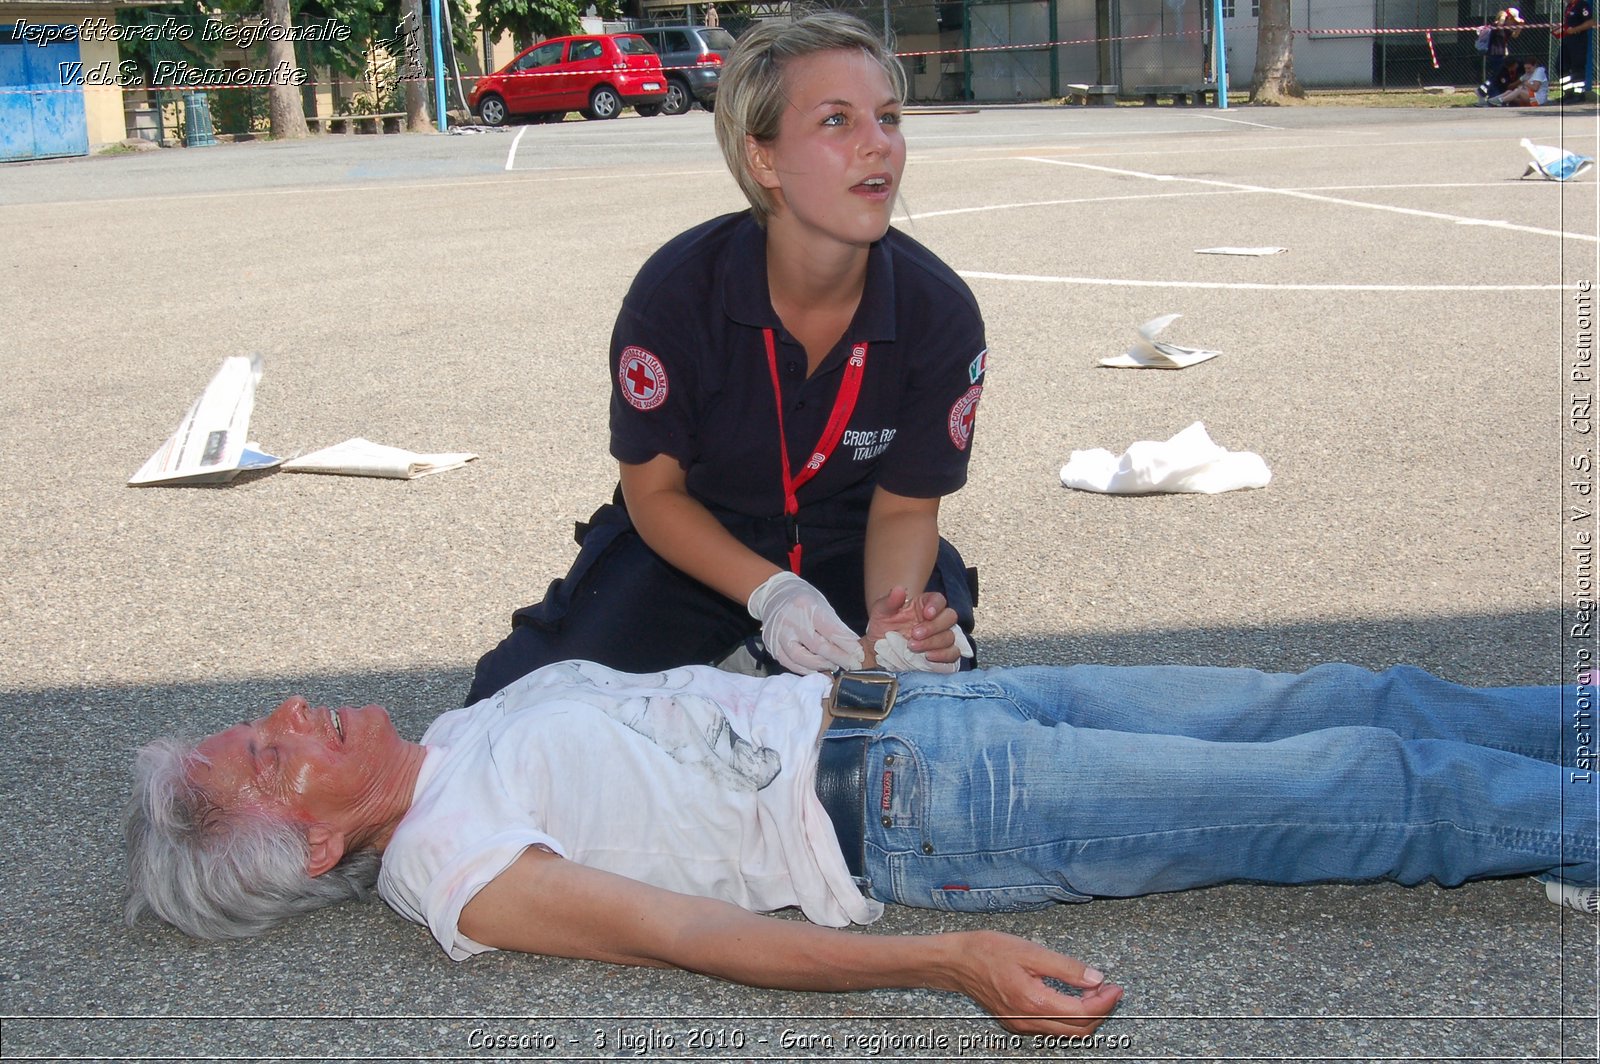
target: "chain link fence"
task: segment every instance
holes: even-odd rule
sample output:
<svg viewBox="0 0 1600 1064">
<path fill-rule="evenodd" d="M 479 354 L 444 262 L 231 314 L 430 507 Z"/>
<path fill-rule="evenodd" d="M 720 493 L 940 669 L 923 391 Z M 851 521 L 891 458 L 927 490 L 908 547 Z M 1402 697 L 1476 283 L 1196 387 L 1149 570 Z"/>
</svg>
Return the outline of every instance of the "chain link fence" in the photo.
<svg viewBox="0 0 1600 1064">
<path fill-rule="evenodd" d="M 872 24 L 890 26 L 910 77 L 912 98 L 921 101 L 1016 102 L 1066 97 L 1078 86 L 1114 87 L 1125 98 L 1211 90 L 1217 79 L 1213 67 L 1215 20 L 1212 0 L 967 0 L 960 2 L 845 0 L 830 5 L 853 11 Z M 1292 0 L 1290 16 L 1295 73 L 1304 88 L 1364 91 L 1415 91 L 1424 86 L 1475 87 L 1488 75 L 1488 58 L 1474 48 L 1480 26 L 1493 20 L 1500 6 L 1485 0 Z M 1234 94 L 1247 93 L 1254 71 L 1260 0 L 1225 0 L 1221 8 L 1228 88 Z M 1528 0 L 1518 5 L 1527 24 L 1512 42 L 1510 58 L 1547 64 L 1554 75 L 1555 44 L 1549 29 L 1561 20 L 1563 0 Z"/>
</svg>

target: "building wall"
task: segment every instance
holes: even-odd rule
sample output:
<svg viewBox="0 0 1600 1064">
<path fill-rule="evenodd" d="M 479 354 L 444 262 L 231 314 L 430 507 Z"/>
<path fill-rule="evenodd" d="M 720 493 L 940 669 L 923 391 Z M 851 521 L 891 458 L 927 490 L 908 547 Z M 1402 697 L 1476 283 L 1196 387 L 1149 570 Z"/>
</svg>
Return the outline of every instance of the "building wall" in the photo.
<svg viewBox="0 0 1600 1064">
<path fill-rule="evenodd" d="M 90 153 L 123 139 L 126 135 L 122 90 L 115 86 L 85 86 L 82 91 Z M 19 20 L 26 20 L 29 25 L 82 25 L 85 19 L 101 17 L 114 20 L 115 8 L 114 4 L 58 6 L 30 3 L 6 3 L 0 0 L 0 24 L 11 28 Z M 117 43 L 108 41 L 81 38 L 78 42 L 81 61 L 87 71 L 108 60 L 114 72 L 120 60 Z"/>
<path fill-rule="evenodd" d="M 1295 34 L 1293 46 L 1294 71 L 1299 82 L 1309 87 L 1371 84 L 1373 38 L 1369 36 L 1318 36 L 1314 33 Z M 1373 0 L 1291 0 L 1290 25 L 1295 29 L 1375 28 L 1379 25 Z M 1256 52 L 1258 18 L 1251 13 L 1251 0 L 1235 0 L 1235 16 L 1223 18 L 1230 88 L 1243 90 L 1249 87 L 1253 74 Z M 1408 25 L 1434 25 L 1433 21 L 1412 21 Z M 1398 0 L 1389 0 L 1392 8 Z M 1403 25 L 1391 21 L 1386 25 Z"/>
</svg>

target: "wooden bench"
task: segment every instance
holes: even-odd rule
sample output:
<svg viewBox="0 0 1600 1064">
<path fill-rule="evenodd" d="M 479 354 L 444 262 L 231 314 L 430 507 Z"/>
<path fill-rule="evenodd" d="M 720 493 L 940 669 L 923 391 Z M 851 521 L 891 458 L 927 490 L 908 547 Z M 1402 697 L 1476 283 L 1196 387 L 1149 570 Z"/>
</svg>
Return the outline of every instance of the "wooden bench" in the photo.
<svg viewBox="0 0 1600 1064">
<path fill-rule="evenodd" d="M 1069 103 L 1100 106 L 1114 106 L 1119 92 L 1119 85 L 1093 85 L 1076 83 L 1068 85 L 1067 99 Z"/>
<path fill-rule="evenodd" d="M 333 134 L 356 134 L 401 133 L 407 116 L 402 112 L 388 113 L 307 117 L 306 121 L 313 130 Z"/>
<path fill-rule="evenodd" d="M 1192 99 L 1195 106 L 1206 106 L 1208 93 L 1214 95 L 1216 91 L 1216 83 L 1202 84 L 1154 85 L 1139 87 L 1133 90 L 1135 94 L 1141 95 L 1146 106 L 1158 105 L 1158 97 L 1166 96 L 1171 98 L 1175 106 L 1188 106 Z"/>
</svg>

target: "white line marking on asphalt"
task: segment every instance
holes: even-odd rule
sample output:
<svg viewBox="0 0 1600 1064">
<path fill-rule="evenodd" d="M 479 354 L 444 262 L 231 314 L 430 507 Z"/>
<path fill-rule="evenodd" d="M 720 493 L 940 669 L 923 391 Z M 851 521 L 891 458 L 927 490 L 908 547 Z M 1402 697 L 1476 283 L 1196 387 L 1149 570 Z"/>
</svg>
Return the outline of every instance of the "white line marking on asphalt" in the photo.
<svg viewBox="0 0 1600 1064">
<path fill-rule="evenodd" d="M 336 194 L 370 192 L 413 191 L 443 188 L 498 188 L 504 186 L 504 179 L 464 176 L 459 179 L 423 182 L 400 182 L 378 185 L 369 184 L 315 187 L 307 186 L 248 189 L 227 192 L 178 194 L 56 201 L 0 202 L 0 210 L 15 208 L 32 211 L 48 207 L 83 208 L 134 203 L 170 202 L 203 199 L 230 199 L 277 195 Z M 655 172 L 581 173 L 578 166 L 558 170 L 519 170 L 523 182 L 624 180 L 634 182 L 645 179 L 714 175 L 726 175 L 725 166 L 711 169 Z"/>
<path fill-rule="evenodd" d="M 1247 121 L 1239 119 L 1208 114 L 1194 114 L 1193 117 L 1242 125 L 1271 130 L 1284 130 L 1288 128 Z"/>
<path fill-rule="evenodd" d="M 1173 181 L 1199 184 L 1215 187 L 1276 195 L 1446 221 L 1463 225 L 1488 226 L 1541 235 L 1548 235 L 1600 243 L 1600 236 L 1518 225 L 1503 221 L 1478 219 L 1430 211 L 1321 195 L 1303 191 L 1146 172 L 1103 166 L 1081 162 L 1028 156 L 1028 161 L 1070 167 L 1164 182 Z"/>
<path fill-rule="evenodd" d="M 523 135 L 529 127 L 524 124 L 519 130 L 516 135 L 509 150 L 505 168 L 506 172 L 514 170 L 514 162 L 517 150 Z"/>
<path fill-rule="evenodd" d="M 1209 190 L 1099 197 L 1090 197 L 984 205 L 914 213 L 906 213 L 901 216 L 909 221 L 988 211 L 1079 204 L 1088 204 L 1123 201 L 1136 201 L 1177 198 L 1243 195 L 1247 193 L 1235 190 Z"/>
<path fill-rule="evenodd" d="M 1419 285 L 1274 283 L 1176 281 L 1013 274 L 965 270 L 956 270 L 963 279 L 976 279 L 1059 284 L 1222 290 L 1335 291 L 1391 292 L 1527 292 L 1576 290 L 1577 285 Z"/>
<path fill-rule="evenodd" d="M 1251 195 L 1252 191 L 1240 189 L 1214 189 L 1189 191 L 1074 198 L 994 204 L 920 212 L 902 212 L 901 217 L 909 221 L 991 211 L 1053 206 L 1200 197 Z M 1278 190 L 1284 192 L 1303 192 L 1478 188 L 1504 188 L 1505 181 L 1496 182 L 1350 185 L 1346 186 L 1313 186 Z M 1553 183 L 1542 182 L 1531 187 L 1557 189 L 1561 186 Z M 1465 224 L 1507 225 L 1503 222 L 1464 223 Z"/>
</svg>

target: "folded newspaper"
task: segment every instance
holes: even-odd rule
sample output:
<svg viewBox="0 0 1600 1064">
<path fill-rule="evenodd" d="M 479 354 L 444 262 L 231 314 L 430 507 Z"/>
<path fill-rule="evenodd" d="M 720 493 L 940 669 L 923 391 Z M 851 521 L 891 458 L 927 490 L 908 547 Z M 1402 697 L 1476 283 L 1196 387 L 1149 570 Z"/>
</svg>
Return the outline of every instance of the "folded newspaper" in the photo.
<svg viewBox="0 0 1600 1064">
<path fill-rule="evenodd" d="M 253 408 L 254 390 L 263 370 L 260 356 L 229 356 L 167 440 L 127 482 L 132 486 L 164 484 L 196 485 L 229 483 L 240 471 L 270 468 L 282 460 L 259 450 L 257 445 L 247 441 L 248 425 Z"/>
<path fill-rule="evenodd" d="M 1140 339 L 1123 354 L 1100 359 L 1098 363 L 1101 367 L 1118 368 L 1138 368 L 1181 369 L 1219 356 L 1220 351 L 1192 348 L 1155 340 L 1163 330 L 1182 315 L 1175 313 L 1149 320 L 1139 327 Z"/>
<path fill-rule="evenodd" d="M 424 454 L 377 443 L 359 437 L 283 462 L 284 471 L 404 479 L 413 479 L 432 474 L 460 468 L 478 457 L 474 452 Z"/>
</svg>

